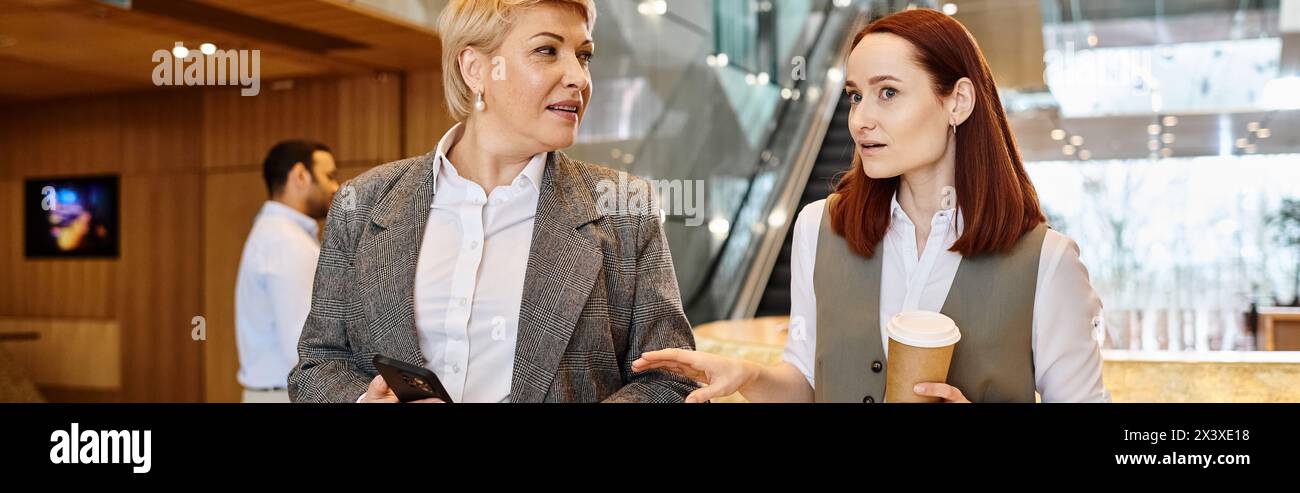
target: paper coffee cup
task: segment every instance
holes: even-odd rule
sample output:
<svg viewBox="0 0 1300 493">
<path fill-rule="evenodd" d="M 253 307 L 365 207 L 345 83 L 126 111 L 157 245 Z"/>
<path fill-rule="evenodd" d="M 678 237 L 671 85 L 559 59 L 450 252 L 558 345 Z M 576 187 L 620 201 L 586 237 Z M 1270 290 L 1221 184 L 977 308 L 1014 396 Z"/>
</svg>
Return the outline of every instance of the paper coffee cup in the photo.
<svg viewBox="0 0 1300 493">
<path fill-rule="evenodd" d="M 890 319 L 886 327 L 889 338 L 889 347 L 887 357 L 887 377 L 885 402 L 940 402 L 941 399 L 916 395 L 913 389 L 916 384 L 929 382 L 946 383 L 947 376 L 954 347 L 961 337 L 960 331 L 952 319 L 940 313 L 925 311 L 909 311 L 899 313 Z"/>
</svg>

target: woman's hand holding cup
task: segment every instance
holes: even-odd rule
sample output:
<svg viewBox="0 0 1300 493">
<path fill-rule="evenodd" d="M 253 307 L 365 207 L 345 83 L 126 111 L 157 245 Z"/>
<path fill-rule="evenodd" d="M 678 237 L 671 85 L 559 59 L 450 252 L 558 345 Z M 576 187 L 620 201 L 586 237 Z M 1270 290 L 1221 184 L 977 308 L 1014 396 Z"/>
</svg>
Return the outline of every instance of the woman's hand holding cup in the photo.
<svg viewBox="0 0 1300 493">
<path fill-rule="evenodd" d="M 943 403 L 971 403 L 958 388 L 944 383 L 929 382 L 916 384 L 913 390 L 917 395 L 941 399 Z"/>
</svg>

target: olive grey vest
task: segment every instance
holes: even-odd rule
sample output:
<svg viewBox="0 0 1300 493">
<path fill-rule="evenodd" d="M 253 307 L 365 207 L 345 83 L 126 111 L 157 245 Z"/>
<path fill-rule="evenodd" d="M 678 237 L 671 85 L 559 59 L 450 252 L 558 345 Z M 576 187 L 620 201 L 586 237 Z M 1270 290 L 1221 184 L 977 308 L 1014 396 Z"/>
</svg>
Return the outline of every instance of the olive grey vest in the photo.
<svg viewBox="0 0 1300 493">
<path fill-rule="evenodd" d="M 941 312 L 953 319 L 963 335 L 955 347 L 947 383 L 959 389 L 972 402 L 1035 402 L 1035 386 L 1032 347 L 1032 323 L 1040 253 L 1047 227 L 1043 223 L 1022 237 L 1010 253 L 963 258 Z M 829 199 L 820 226 L 814 270 L 814 288 L 816 299 L 816 350 L 814 374 L 816 402 L 883 402 L 887 368 L 880 327 L 880 302 L 882 245 L 878 245 L 870 260 L 854 253 L 844 239 L 833 232 L 830 219 L 831 203 Z"/>
</svg>

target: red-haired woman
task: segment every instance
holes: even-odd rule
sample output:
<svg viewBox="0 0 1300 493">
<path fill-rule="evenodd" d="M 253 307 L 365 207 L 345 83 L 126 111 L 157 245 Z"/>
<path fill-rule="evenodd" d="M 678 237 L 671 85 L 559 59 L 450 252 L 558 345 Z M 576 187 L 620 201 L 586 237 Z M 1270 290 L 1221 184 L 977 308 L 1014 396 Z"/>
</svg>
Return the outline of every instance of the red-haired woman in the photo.
<svg viewBox="0 0 1300 493">
<path fill-rule="evenodd" d="M 853 105 L 849 123 L 856 147 L 852 168 L 840 180 L 831 199 L 810 204 L 799 215 L 793 236 L 791 329 L 782 363 L 772 367 L 706 353 L 672 349 L 643 354 L 632 367 L 639 372 L 662 368 L 708 384 L 687 397 L 687 402 L 702 402 L 736 392 L 755 402 L 883 402 L 887 335 L 881 329 L 897 313 L 914 310 L 940 311 L 954 320 L 961 330 L 946 383 L 922 383 L 912 391 L 948 402 L 1034 402 L 1036 391 L 1044 402 L 1102 402 L 1110 400 L 1103 386 L 1099 344 L 1094 335 L 1101 324 L 1101 306 L 1073 240 L 1048 229 L 1002 108 L 990 70 L 973 38 L 956 19 L 931 10 L 910 10 L 875 21 L 855 37 L 846 72 L 846 92 Z"/>
</svg>

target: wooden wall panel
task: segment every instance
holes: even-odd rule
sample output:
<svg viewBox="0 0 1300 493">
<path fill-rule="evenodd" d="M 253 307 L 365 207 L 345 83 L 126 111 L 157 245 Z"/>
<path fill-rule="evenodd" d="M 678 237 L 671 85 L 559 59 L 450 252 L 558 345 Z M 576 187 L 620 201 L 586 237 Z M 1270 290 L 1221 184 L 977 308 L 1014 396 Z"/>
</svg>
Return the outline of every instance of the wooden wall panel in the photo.
<svg viewBox="0 0 1300 493">
<path fill-rule="evenodd" d="M 253 218 L 266 197 L 259 170 L 265 153 L 277 140 L 300 137 L 320 140 L 335 149 L 342 180 L 354 177 L 378 164 L 429 151 L 451 123 L 444 110 L 440 75 L 435 71 L 411 75 L 367 75 L 264 83 L 261 96 L 243 97 L 230 88 L 188 88 L 19 104 L 0 108 L 6 116 L 0 123 L 0 317 L 109 319 L 117 322 L 121 333 L 121 390 L 56 387 L 41 388 L 50 400 L 137 401 L 238 401 L 240 388 L 234 378 L 238 365 L 234 334 L 234 283 L 242 248 Z M 28 260 L 23 258 L 21 189 L 23 177 L 115 173 L 121 175 L 121 254 L 118 260 Z M 190 340 L 191 318 L 205 316 L 208 340 L 203 343 Z"/>
<path fill-rule="evenodd" d="M 264 84 L 261 94 L 254 97 L 240 96 L 238 91 L 205 91 L 202 114 L 203 165 L 208 168 L 251 167 L 260 164 L 267 150 L 277 141 L 289 138 L 311 138 L 328 143 L 337 140 L 338 109 L 331 98 L 335 83 L 329 80 L 286 81 L 281 84 L 292 84 L 291 88 L 275 90 L 276 84 Z"/>
<path fill-rule="evenodd" d="M 21 336 L 35 334 L 34 339 L 20 337 L 0 343 L 26 371 L 35 384 L 115 391 L 121 388 L 121 371 L 120 330 L 117 321 L 109 319 L 14 318 L 0 316 L 0 335 Z"/>
<path fill-rule="evenodd" d="M 340 79 L 336 88 L 339 114 L 338 140 L 327 144 L 336 149 L 336 160 L 347 165 L 371 165 L 394 161 L 403 158 L 401 146 L 401 92 L 402 82 L 400 77 L 386 74 Z"/>
<path fill-rule="evenodd" d="M 404 156 L 411 156 L 424 154 L 434 149 L 438 141 L 455 123 L 447 112 L 441 71 L 431 70 L 408 74 L 405 85 L 405 111 Z"/>
<path fill-rule="evenodd" d="M 235 377 L 239 366 L 236 344 L 234 318 L 234 291 L 243 245 L 255 216 L 266 197 L 260 171 L 209 173 L 205 185 L 204 226 L 207 250 L 204 259 L 204 314 L 207 325 L 207 341 L 205 345 L 205 400 L 209 402 L 239 402 L 242 391 Z"/>
<path fill-rule="evenodd" d="M 174 175 L 126 175 L 122 183 L 122 255 L 118 285 L 123 294 L 118 316 L 123 328 L 123 351 L 125 357 L 123 400 L 134 402 L 196 402 L 202 400 L 203 343 L 191 340 L 190 319 L 202 313 L 202 260 L 203 256 L 202 217 L 203 198 L 202 175 L 193 172 Z"/>
<path fill-rule="evenodd" d="M 353 77 L 299 80 L 279 83 L 288 87 L 276 89 L 277 84 L 267 84 L 259 97 L 243 97 L 232 91 L 209 91 L 205 93 L 203 107 L 203 163 L 206 168 L 248 170 L 259 169 L 268 149 L 281 139 L 306 138 L 321 141 L 336 151 L 336 160 L 352 165 L 373 165 L 401 158 L 401 77 L 394 75 L 366 75 Z"/>
<path fill-rule="evenodd" d="M 188 319 L 199 311 L 201 300 L 201 173 L 199 155 L 200 124 L 194 117 L 200 106 L 199 90 L 164 93 L 131 94 L 24 104 L 5 108 L 7 122 L 0 140 L 0 190 L 4 191 L 6 212 L 0 215 L 0 229 L 7 232 L 2 252 L 4 278 L 0 283 L 0 316 L 36 318 L 102 318 L 116 320 L 121 332 L 122 387 L 107 400 L 195 401 L 201 398 L 202 353 L 196 344 L 181 344 L 180 334 L 188 341 Z M 111 173 L 120 174 L 121 249 L 119 259 L 27 259 L 23 257 L 22 182 L 25 177 Z"/>
</svg>

